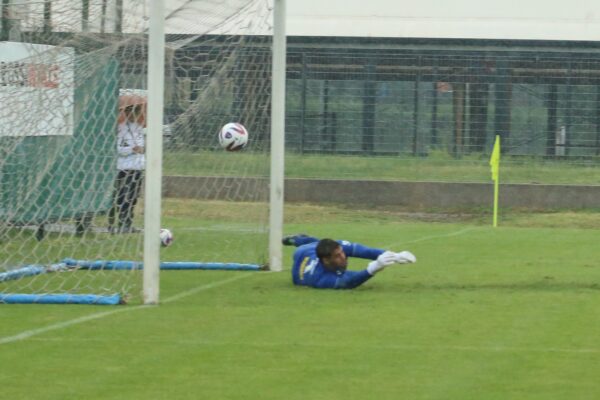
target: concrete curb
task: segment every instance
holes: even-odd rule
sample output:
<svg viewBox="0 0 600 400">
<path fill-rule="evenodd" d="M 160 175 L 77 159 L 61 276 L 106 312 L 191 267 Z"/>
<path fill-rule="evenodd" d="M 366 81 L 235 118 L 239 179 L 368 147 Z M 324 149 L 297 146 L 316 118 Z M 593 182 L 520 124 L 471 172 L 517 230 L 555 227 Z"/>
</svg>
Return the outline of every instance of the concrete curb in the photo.
<svg viewBox="0 0 600 400">
<path fill-rule="evenodd" d="M 353 204 L 367 204 L 373 206 L 399 206 L 413 208 L 433 208 L 490 207 L 492 203 L 493 183 L 409 182 L 362 180 L 299 179 L 290 178 L 285 180 L 285 202 L 291 202 Z M 530 209 L 573 209 L 600 208 L 600 186 L 525 184 L 501 184 L 499 201 L 501 206 Z M 165 176 L 163 182 L 163 195 L 167 197 L 175 197 L 219 200 L 224 199 L 239 201 L 266 201 L 268 197 L 268 178 L 207 177 Z"/>
</svg>

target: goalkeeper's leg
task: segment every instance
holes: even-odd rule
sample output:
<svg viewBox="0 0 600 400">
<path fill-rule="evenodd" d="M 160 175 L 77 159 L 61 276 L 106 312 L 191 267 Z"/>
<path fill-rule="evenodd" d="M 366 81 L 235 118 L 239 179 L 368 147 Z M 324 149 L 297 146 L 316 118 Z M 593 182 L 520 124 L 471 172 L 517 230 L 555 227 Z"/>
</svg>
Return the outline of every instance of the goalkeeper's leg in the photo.
<svg viewBox="0 0 600 400">
<path fill-rule="evenodd" d="M 319 241 L 319 239 L 314 237 L 309 236 L 305 234 L 296 234 L 294 235 L 289 235 L 282 238 L 282 244 L 286 246 L 293 246 L 298 247 L 302 245 Z"/>
</svg>

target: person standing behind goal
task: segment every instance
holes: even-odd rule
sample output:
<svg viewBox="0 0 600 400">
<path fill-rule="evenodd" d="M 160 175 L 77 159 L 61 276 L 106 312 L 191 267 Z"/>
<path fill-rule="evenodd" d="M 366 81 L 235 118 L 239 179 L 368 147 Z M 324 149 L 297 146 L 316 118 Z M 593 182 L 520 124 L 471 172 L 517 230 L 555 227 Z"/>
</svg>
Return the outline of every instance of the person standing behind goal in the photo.
<svg viewBox="0 0 600 400">
<path fill-rule="evenodd" d="M 113 205 L 108 214 L 109 232 L 114 233 L 128 233 L 140 231 L 133 226 L 134 209 L 140 193 L 145 165 L 145 140 L 143 127 L 139 122 L 143 105 L 132 105 L 124 108 L 125 120 L 118 125 L 117 152 L 118 150 L 117 167 L 118 171 L 114 186 L 113 199 Z M 115 214 L 118 218 L 118 224 L 115 228 Z"/>
</svg>

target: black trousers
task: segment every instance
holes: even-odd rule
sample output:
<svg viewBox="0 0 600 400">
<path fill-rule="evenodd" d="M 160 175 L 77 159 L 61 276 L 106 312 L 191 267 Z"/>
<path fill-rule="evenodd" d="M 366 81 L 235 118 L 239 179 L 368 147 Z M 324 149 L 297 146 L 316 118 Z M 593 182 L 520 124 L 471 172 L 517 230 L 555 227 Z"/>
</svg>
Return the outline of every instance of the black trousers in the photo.
<svg viewBox="0 0 600 400">
<path fill-rule="evenodd" d="M 114 185 L 113 200 L 113 205 L 109 211 L 108 218 L 109 228 L 113 228 L 115 224 L 115 216 L 118 215 L 118 228 L 131 228 L 134 215 L 134 209 L 141 190 L 143 175 L 143 171 L 139 170 L 120 170 L 117 175 Z"/>
</svg>

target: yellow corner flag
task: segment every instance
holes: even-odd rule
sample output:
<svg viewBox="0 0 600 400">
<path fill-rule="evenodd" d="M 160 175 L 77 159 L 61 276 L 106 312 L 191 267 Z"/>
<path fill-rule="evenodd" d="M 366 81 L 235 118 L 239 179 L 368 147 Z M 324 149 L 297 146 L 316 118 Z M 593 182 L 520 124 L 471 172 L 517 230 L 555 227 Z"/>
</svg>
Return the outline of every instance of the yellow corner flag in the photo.
<svg viewBox="0 0 600 400">
<path fill-rule="evenodd" d="M 489 164 L 491 167 L 491 171 L 492 179 L 494 182 L 494 194 L 493 217 L 493 227 L 497 226 L 498 195 L 499 189 L 499 175 L 500 153 L 500 136 L 496 135 L 495 141 Z"/>
<path fill-rule="evenodd" d="M 489 164 L 490 164 L 491 168 L 492 180 L 497 181 L 499 176 L 500 149 L 500 136 L 496 135 L 495 141 L 494 145 Z"/>
</svg>

